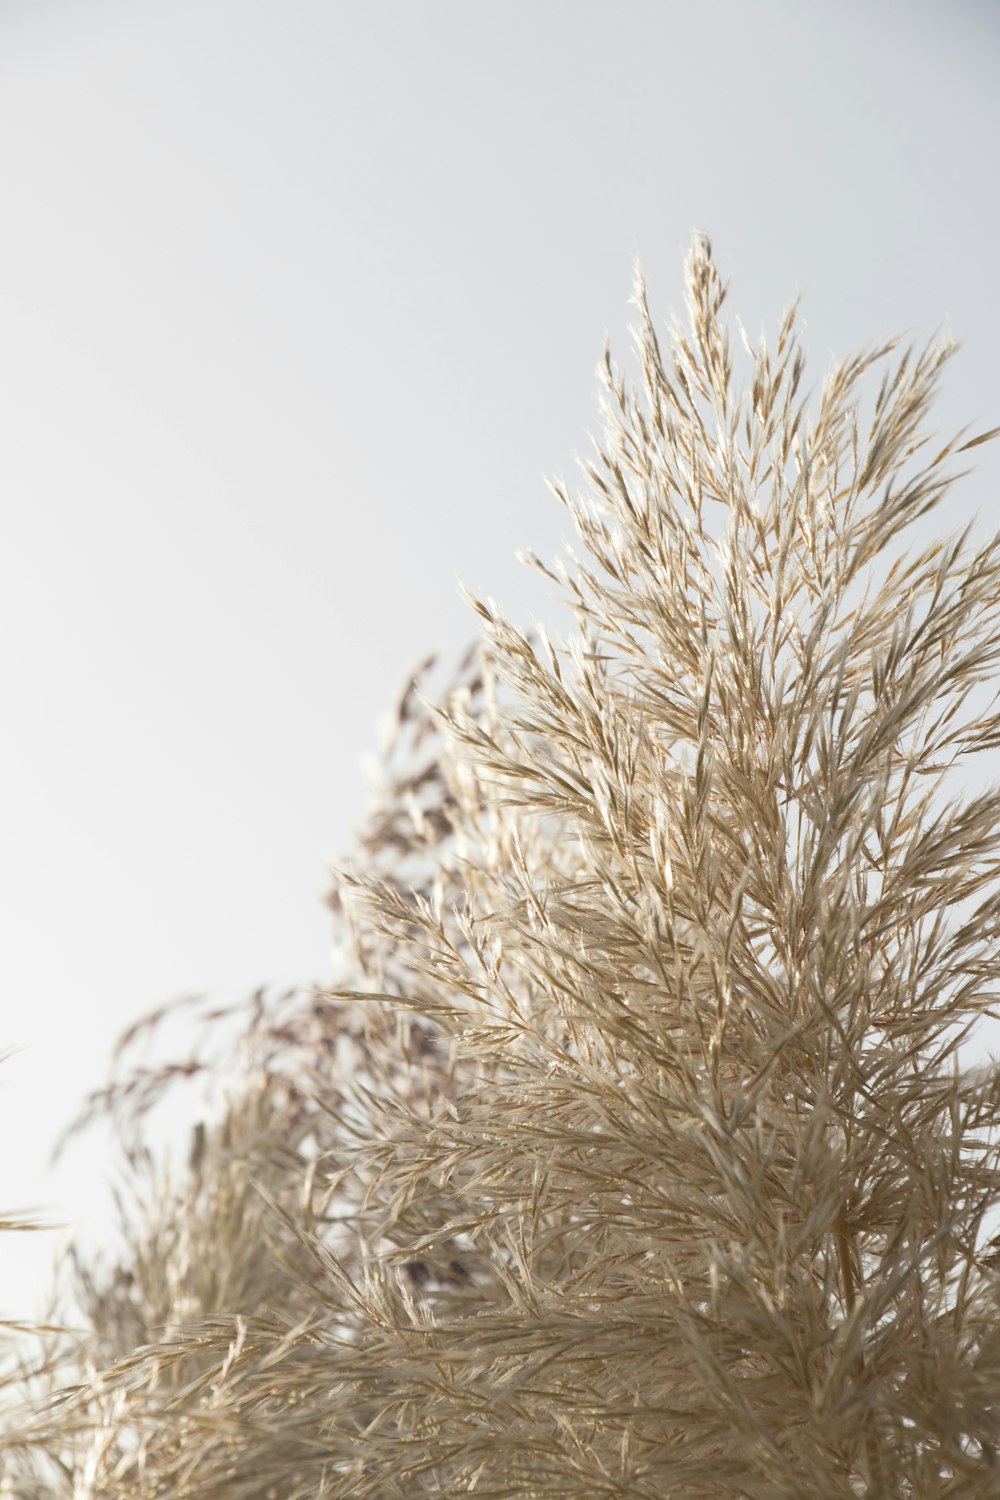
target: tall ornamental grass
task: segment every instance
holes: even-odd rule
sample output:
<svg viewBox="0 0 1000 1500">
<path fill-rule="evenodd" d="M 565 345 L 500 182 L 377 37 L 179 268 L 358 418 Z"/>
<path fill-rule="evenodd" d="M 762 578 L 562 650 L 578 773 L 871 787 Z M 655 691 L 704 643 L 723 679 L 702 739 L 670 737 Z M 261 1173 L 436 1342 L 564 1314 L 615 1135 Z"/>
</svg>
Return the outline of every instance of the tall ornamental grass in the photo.
<svg viewBox="0 0 1000 1500">
<path fill-rule="evenodd" d="M 772 342 L 735 348 L 709 243 L 697 237 L 687 264 L 688 325 L 661 343 L 639 284 L 635 381 L 603 364 L 604 428 L 580 499 L 556 485 L 582 542 L 581 560 L 543 571 L 575 612 L 578 630 L 565 646 L 520 631 L 481 601 L 484 645 L 436 709 L 410 691 L 399 708 L 411 770 L 390 779 L 352 863 L 335 881 L 341 972 L 336 986 L 253 1015 L 247 1063 L 216 1122 L 194 1132 L 190 1164 L 166 1182 L 135 1152 L 138 1194 L 122 1264 L 78 1271 L 84 1326 L 55 1349 L 59 1375 L 31 1386 L 6 1438 L 7 1495 L 36 1499 L 399 1500 L 473 1493 L 481 1500 L 889 1500 L 982 1500 L 1000 1494 L 1000 1069 L 969 1043 L 1000 997 L 1000 793 L 962 765 L 1000 745 L 1000 542 L 950 535 L 906 548 L 908 528 L 943 502 L 971 440 L 935 441 L 927 423 L 948 344 L 903 352 L 886 343 L 847 359 L 810 395 L 792 311 Z"/>
</svg>

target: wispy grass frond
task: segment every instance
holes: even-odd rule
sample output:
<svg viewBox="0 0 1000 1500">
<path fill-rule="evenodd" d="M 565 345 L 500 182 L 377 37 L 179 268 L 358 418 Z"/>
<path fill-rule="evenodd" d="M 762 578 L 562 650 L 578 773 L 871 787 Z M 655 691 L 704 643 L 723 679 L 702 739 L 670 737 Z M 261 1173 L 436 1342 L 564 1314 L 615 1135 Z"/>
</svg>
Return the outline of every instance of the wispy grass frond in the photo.
<svg viewBox="0 0 1000 1500">
<path fill-rule="evenodd" d="M 587 465 L 584 497 L 555 485 L 581 539 L 583 560 L 541 571 L 561 586 L 579 625 L 565 646 L 521 632 L 483 601 L 484 650 L 438 709 L 408 690 L 398 720 L 425 759 L 391 782 L 353 868 L 338 875 L 334 905 L 346 935 L 343 981 L 291 1007 L 270 1059 L 197 1146 L 186 1183 L 157 1191 L 133 1235 L 133 1261 L 103 1286 L 83 1272 L 90 1329 L 69 1357 L 73 1389 L 30 1433 L 55 1459 L 52 1495 L 240 1500 L 476 1494 L 482 1500 L 847 1499 L 984 1500 L 1000 1491 L 1000 1069 L 965 1046 L 1000 997 L 1000 791 L 976 786 L 960 767 L 1000 744 L 1000 544 L 951 535 L 907 553 L 907 530 L 943 500 L 974 437 L 934 442 L 927 423 L 950 344 L 902 352 L 888 343 L 846 360 L 810 395 L 793 310 L 770 345 L 735 344 L 723 314 L 725 290 L 704 237 L 687 260 L 688 323 L 661 342 L 638 282 L 635 381 L 603 363 L 604 439 Z"/>
</svg>

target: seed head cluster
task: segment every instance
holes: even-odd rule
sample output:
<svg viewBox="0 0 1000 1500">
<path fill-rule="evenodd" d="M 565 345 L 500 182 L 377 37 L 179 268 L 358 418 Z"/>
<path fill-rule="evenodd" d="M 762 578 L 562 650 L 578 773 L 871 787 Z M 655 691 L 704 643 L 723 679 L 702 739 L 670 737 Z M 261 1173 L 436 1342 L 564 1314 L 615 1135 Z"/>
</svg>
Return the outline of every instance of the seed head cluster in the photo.
<svg viewBox="0 0 1000 1500">
<path fill-rule="evenodd" d="M 635 378 L 604 358 L 604 431 L 578 497 L 555 485 L 580 537 L 581 557 L 542 571 L 575 615 L 575 633 L 559 646 L 475 600 L 484 639 L 433 703 L 416 679 L 401 699 L 381 797 L 331 895 L 339 943 L 337 985 L 255 1005 L 228 1100 L 170 1179 L 133 1143 L 128 1251 L 113 1268 L 78 1264 L 75 1294 L 84 1332 L 39 1331 L 35 1364 L 22 1355 L 0 1451 L 6 1495 L 22 1500 L 402 1500 L 473 1493 L 481 1500 L 983 1500 L 1000 1494 L 1000 1068 L 968 1044 L 1000 999 L 1000 795 L 973 772 L 1000 744 L 1000 541 L 951 536 L 906 547 L 980 438 L 934 443 L 927 420 L 949 344 L 908 352 L 886 343 L 847 359 L 810 395 L 793 309 L 770 344 L 733 340 L 708 240 L 696 237 L 687 262 L 688 321 L 661 341 L 638 283 Z M 114 1094 L 115 1107 L 145 1100 L 151 1079 L 134 1077 Z"/>
</svg>

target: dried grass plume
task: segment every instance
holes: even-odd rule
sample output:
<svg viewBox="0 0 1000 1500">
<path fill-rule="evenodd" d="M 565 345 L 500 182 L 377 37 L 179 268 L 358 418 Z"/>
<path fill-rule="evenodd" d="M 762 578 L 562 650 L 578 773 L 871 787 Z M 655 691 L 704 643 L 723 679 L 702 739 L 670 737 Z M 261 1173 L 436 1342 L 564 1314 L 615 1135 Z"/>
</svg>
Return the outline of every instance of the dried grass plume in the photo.
<svg viewBox="0 0 1000 1500">
<path fill-rule="evenodd" d="M 697 237 L 687 263 L 688 324 L 661 342 L 639 283 L 635 381 L 603 364 L 604 430 L 581 500 L 556 485 L 582 542 L 583 560 L 543 571 L 575 610 L 579 631 L 565 646 L 521 632 L 482 602 L 485 643 L 435 709 L 413 688 L 399 708 L 403 759 L 334 893 L 343 969 L 335 987 L 254 1015 L 252 1060 L 219 1121 L 198 1136 L 186 1177 L 158 1186 L 133 1226 L 130 1262 L 80 1275 L 88 1328 L 61 1346 L 60 1400 L 48 1388 L 7 1427 L 5 1493 L 19 1499 L 398 1500 L 474 1493 L 481 1500 L 876 1500 L 982 1500 L 1000 1494 L 999 1067 L 969 1060 L 965 1044 L 1000 996 L 1000 790 L 975 790 L 959 767 L 999 745 L 1000 543 L 951 536 L 907 552 L 906 530 L 943 500 L 975 438 L 933 443 L 928 416 L 948 347 L 872 347 L 838 365 L 810 398 L 793 310 L 771 344 L 734 346 L 708 241 Z"/>
</svg>

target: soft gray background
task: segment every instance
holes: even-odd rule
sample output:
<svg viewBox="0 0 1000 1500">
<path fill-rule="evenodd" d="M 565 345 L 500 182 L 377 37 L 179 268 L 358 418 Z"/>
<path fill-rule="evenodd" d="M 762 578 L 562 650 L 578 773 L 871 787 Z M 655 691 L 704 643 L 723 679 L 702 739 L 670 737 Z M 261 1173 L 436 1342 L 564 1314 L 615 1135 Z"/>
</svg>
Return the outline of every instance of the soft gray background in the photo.
<svg viewBox="0 0 1000 1500">
<path fill-rule="evenodd" d="M 607 332 L 623 354 L 634 256 L 641 255 L 660 314 L 680 303 L 682 258 L 693 227 L 707 229 L 752 334 L 801 291 L 813 375 L 869 336 L 950 325 L 963 343 L 941 406 L 942 425 L 1000 422 L 1000 312 L 997 299 L 1000 10 L 997 5 L 636 0 L 353 4 L 322 0 L 1 0 L 0 9 L 0 473 L 2 500 L 2 1045 L 20 1049 L 0 1070 L 1 1208 L 41 1205 L 102 1232 L 106 1162 L 78 1149 L 54 1176 L 42 1171 L 54 1134 L 104 1072 L 112 1039 L 137 1012 L 192 989 L 234 999 L 257 984 L 327 977 L 324 860 L 344 848 L 365 804 L 360 761 L 409 666 L 435 645 L 455 657 L 475 631 L 455 579 L 498 599 L 521 622 L 550 609 L 539 580 L 514 561 L 517 547 L 554 554 L 567 529 L 540 476 L 572 471 L 595 423 L 593 372 Z M 44 1281 L 25 1244 L 0 1238 L 0 1310 L 29 1312 Z M 998 455 L 986 448 L 947 519 L 996 512 Z"/>
</svg>

